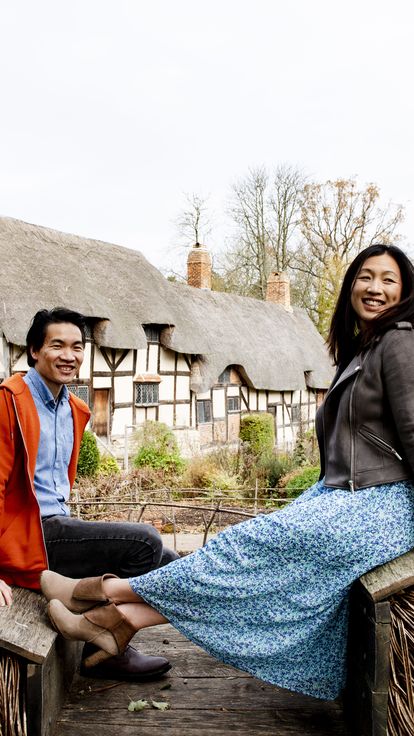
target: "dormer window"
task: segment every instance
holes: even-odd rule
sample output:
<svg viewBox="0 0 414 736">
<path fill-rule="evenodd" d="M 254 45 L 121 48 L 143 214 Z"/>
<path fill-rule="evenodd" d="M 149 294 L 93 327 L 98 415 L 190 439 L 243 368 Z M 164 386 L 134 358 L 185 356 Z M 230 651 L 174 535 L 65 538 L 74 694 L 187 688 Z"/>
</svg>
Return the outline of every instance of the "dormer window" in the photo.
<svg viewBox="0 0 414 736">
<path fill-rule="evenodd" d="M 222 384 L 229 384 L 230 382 L 230 367 L 227 367 L 219 376 L 217 382 L 217 383 Z"/>
<path fill-rule="evenodd" d="M 153 324 L 144 324 L 143 328 L 145 332 L 148 343 L 160 343 L 160 329 L 159 325 Z"/>
</svg>

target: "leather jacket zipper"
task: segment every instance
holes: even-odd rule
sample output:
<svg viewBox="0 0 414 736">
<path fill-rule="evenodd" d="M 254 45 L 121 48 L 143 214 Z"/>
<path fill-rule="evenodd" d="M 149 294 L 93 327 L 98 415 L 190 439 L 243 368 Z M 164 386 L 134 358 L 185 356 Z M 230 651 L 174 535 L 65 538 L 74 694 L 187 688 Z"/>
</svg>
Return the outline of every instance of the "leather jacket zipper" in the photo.
<svg viewBox="0 0 414 736">
<path fill-rule="evenodd" d="M 351 440 L 350 474 L 350 478 L 348 482 L 349 487 L 351 492 L 355 492 L 355 434 L 353 424 L 354 413 L 353 410 L 353 397 L 355 389 L 360 373 L 362 366 L 355 366 L 355 373 L 359 372 L 358 373 L 351 389 L 349 403 L 349 417 Z"/>
<path fill-rule="evenodd" d="M 394 455 L 398 460 L 402 461 L 403 459 L 399 453 L 392 446 L 369 430 L 363 427 L 360 427 L 359 431 L 361 435 L 377 446 L 381 449 L 389 453 Z"/>
</svg>

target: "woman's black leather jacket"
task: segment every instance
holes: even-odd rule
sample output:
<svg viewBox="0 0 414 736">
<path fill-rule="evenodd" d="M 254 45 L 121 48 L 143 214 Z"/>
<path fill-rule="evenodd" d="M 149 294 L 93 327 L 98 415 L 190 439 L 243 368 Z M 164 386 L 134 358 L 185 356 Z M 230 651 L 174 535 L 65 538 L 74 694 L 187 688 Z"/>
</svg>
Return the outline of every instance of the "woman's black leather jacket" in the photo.
<svg viewBox="0 0 414 736">
<path fill-rule="evenodd" d="M 378 339 L 365 352 L 355 357 L 344 371 L 334 380 L 316 417 L 316 428 L 321 458 L 321 478 L 325 477 L 325 485 L 355 490 L 370 486 L 414 478 L 414 330 L 410 322 L 400 322 Z"/>
</svg>

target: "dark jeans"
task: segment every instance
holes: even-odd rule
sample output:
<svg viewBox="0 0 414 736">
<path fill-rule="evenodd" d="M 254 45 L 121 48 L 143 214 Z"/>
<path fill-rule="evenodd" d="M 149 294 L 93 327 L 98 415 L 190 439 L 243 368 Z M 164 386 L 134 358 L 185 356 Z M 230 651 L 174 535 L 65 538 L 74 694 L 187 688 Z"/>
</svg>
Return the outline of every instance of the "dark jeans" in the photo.
<svg viewBox="0 0 414 736">
<path fill-rule="evenodd" d="M 153 526 L 144 523 L 83 521 L 76 518 L 56 515 L 42 519 L 50 569 L 66 576 L 77 578 L 96 576 L 106 573 L 112 573 L 123 578 L 138 576 L 166 564 L 179 557 L 176 552 L 163 548 L 161 536 Z"/>
</svg>

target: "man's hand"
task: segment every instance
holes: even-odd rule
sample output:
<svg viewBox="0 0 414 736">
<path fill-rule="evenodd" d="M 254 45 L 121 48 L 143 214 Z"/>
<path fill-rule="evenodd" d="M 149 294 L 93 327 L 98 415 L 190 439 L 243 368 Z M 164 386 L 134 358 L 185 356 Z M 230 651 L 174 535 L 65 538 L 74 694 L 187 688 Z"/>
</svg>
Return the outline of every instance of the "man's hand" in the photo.
<svg viewBox="0 0 414 736">
<path fill-rule="evenodd" d="M 0 580 L 0 606 L 2 606 L 11 605 L 12 601 L 12 591 L 10 587 L 2 580 Z"/>
</svg>

